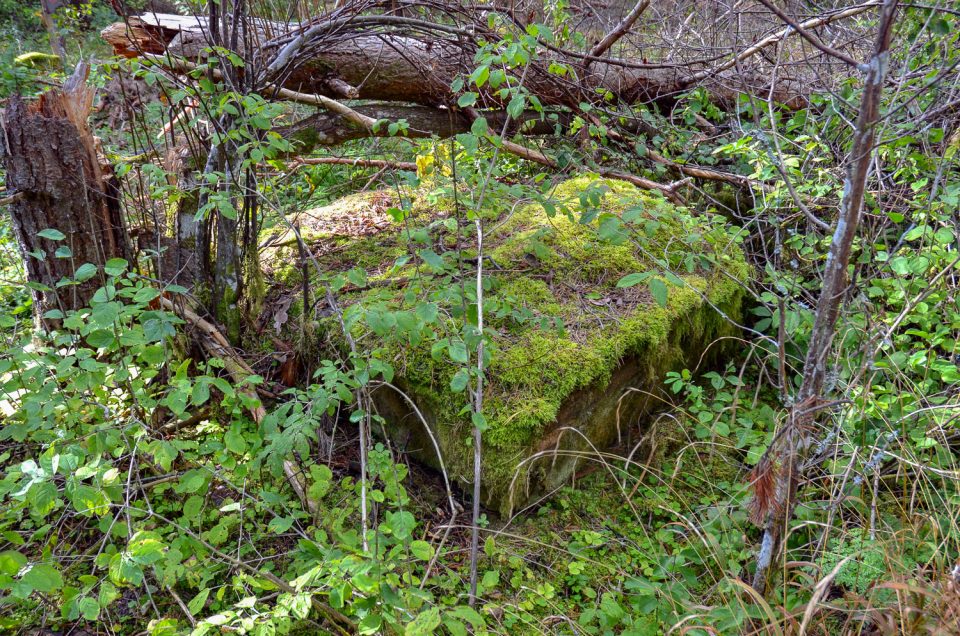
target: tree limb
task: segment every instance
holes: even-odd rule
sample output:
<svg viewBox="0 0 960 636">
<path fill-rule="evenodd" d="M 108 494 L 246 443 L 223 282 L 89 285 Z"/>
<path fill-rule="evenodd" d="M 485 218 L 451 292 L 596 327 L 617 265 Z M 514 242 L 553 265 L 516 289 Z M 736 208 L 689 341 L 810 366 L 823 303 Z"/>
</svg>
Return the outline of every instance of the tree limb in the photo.
<svg viewBox="0 0 960 636">
<path fill-rule="evenodd" d="M 347 157 L 322 157 L 320 158 L 295 158 L 292 163 L 293 169 L 302 165 L 346 165 L 362 167 L 383 168 L 388 168 L 412 171 L 417 171 L 416 163 L 410 162 L 396 161 Z"/>
<path fill-rule="evenodd" d="M 822 395 L 827 373 L 827 359 L 832 349 L 836 323 L 847 285 L 847 271 L 863 207 L 867 180 L 873 156 L 875 132 L 880 119 L 880 103 L 889 60 L 889 50 L 898 0 L 884 0 L 873 54 L 867 66 L 863 91 L 837 223 L 824 269 L 823 282 L 804 365 L 802 382 L 787 422 L 767 451 L 752 475 L 754 490 L 754 516 L 764 520 L 764 531 L 752 585 L 761 594 L 765 588 L 770 565 L 779 553 L 794 508 L 797 488 L 801 477 L 800 453 L 808 443 L 804 430 L 826 403 Z"/>
<path fill-rule="evenodd" d="M 650 0 L 639 0 L 634 7 L 615 28 L 591 49 L 589 55 L 594 58 L 599 58 L 620 39 L 626 34 L 640 16 L 649 6 Z M 589 60 L 586 65 L 589 66 L 590 62 Z"/>
</svg>

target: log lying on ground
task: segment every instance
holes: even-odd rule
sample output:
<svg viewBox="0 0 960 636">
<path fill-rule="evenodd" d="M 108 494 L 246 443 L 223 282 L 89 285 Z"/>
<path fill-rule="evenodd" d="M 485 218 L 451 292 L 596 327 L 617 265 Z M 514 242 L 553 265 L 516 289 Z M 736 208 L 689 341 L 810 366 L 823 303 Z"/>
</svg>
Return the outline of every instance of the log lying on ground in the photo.
<svg viewBox="0 0 960 636">
<path fill-rule="evenodd" d="M 483 498 L 486 505 L 506 516 L 568 481 L 577 469 L 596 459 L 596 453 L 627 437 L 660 402 L 655 397 L 667 371 L 704 364 L 725 349 L 713 340 L 736 333 L 747 266 L 725 225 L 705 216 L 693 218 L 663 199 L 623 183 L 587 175 L 559 185 L 554 195 L 557 207 L 570 209 L 549 218 L 540 205 L 492 205 L 484 239 L 490 283 L 484 320 L 495 352 L 486 375 L 484 401 Z M 431 437 L 424 429 L 424 419 L 438 443 L 449 476 L 464 485 L 472 483 L 471 419 L 460 411 L 467 402 L 466 393 L 455 391 L 465 352 L 457 360 L 443 348 L 433 349 L 431 333 L 462 333 L 462 306 L 448 286 L 456 288 L 457 256 L 453 246 L 466 240 L 455 232 L 450 201 L 429 197 L 444 177 L 430 177 L 439 180 L 414 197 L 412 215 L 401 224 L 393 222 L 385 211 L 396 205 L 395 193 L 383 192 L 356 195 L 299 216 L 300 230 L 324 273 L 364 268 L 368 284 L 341 289 L 340 303 L 355 326 L 356 343 L 365 353 L 375 351 L 395 368 L 395 377 L 372 395 L 395 444 L 434 466 L 440 466 Z M 628 242 L 607 242 L 598 235 L 598 222 L 579 224 L 582 193 L 605 190 L 600 207 L 604 214 L 621 215 L 628 210 L 638 224 L 656 220 L 660 227 L 641 249 Z M 617 287 L 622 275 L 655 269 L 646 253 L 683 261 L 691 254 L 713 257 L 716 267 L 678 272 L 680 285 L 669 287 L 665 307 L 658 304 L 645 287 Z M 294 290 L 302 288 L 294 248 L 279 236 L 266 256 L 275 279 Z M 326 336 L 315 339 L 328 347 L 341 339 L 339 322 L 320 306 L 315 317 Z M 427 299 L 432 303 L 420 310 L 403 298 Z M 420 233 L 429 233 L 429 243 L 406 243 Z M 304 310 L 296 301 L 287 311 L 292 318 Z M 419 416 L 395 387 L 403 391 L 418 406 Z M 408 260 L 411 253 L 425 254 L 425 260 Z M 325 348 L 324 357 L 337 354 Z"/>
<path fill-rule="evenodd" d="M 373 130 L 357 125 L 334 113 L 320 112 L 288 126 L 276 130 L 285 138 L 301 143 L 300 152 L 308 151 L 317 146 L 334 146 L 350 141 L 373 136 L 382 137 L 397 136 L 390 132 L 387 122 L 405 121 L 408 125 L 401 135 L 408 138 L 428 138 L 433 136 L 444 138 L 471 131 L 472 120 L 463 111 L 414 105 L 396 104 L 371 104 L 355 106 L 354 110 L 364 116 L 384 123 Z M 510 120 L 508 133 L 521 132 L 527 135 L 550 135 L 559 133 L 573 118 L 567 113 L 549 114 L 545 117 L 538 113 L 530 111 L 518 118 Z M 504 110 L 482 112 L 491 130 L 500 131 L 508 119 Z"/>
<path fill-rule="evenodd" d="M 111 257 L 132 260 L 129 239 L 119 203 L 118 192 L 111 168 L 98 151 L 98 143 L 86 124 L 95 91 L 85 83 L 89 67 L 82 61 L 63 88 L 50 90 L 30 104 L 15 96 L 0 117 L 0 159 L 6 171 L 6 189 L 17 197 L 9 204 L 14 232 L 25 262 L 29 281 L 44 286 L 32 288 L 36 318 L 48 327 L 58 325 L 58 319 L 43 319 L 50 310 L 63 312 L 88 306 L 93 294 L 103 284 L 102 267 Z M 81 274 L 73 284 L 57 286 L 63 281 L 74 280 L 75 271 L 88 264 L 94 268 Z"/>
<path fill-rule="evenodd" d="M 483 18 L 463 28 L 388 15 L 332 15 L 302 25 L 250 20 L 250 31 L 257 58 L 263 62 L 266 79 L 290 90 L 336 98 L 356 98 L 437 106 L 456 103 L 450 87 L 456 77 L 469 73 L 477 66 L 474 59 L 485 27 Z M 695 86 L 706 86 L 717 103 L 734 108 L 742 91 L 756 91 L 792 107 L 804 107 L 811 85 L 783 77 L 771 91 L 769 74 L 747 68 L 746 61 L 795 33 L 789 28 L 769 36 L 722 61 L 672 65 L 595 58 L 557 48 L 533 60 L 524 71 L 524 86 L 544 104 L 576 107 L 580 102 L 595 102 L 607 93 L 623 103 L 671 102 Z M 106 28 L 101 35 L 120 54 L 132 57 L 146 53 L 171 54 L 195 61 L 205 56 L 210 43 L 206 18 L 158 14 L 146 14 Z M 877 3 L 872 1 L 803 22 L 807 30 L 874 9 Z M 488 85 L 480 89 L 480 106 L 488 107 L 502 106 L 502 101 Z M 252 58 L 253 51 L 243 53 Z"/>
</svg>

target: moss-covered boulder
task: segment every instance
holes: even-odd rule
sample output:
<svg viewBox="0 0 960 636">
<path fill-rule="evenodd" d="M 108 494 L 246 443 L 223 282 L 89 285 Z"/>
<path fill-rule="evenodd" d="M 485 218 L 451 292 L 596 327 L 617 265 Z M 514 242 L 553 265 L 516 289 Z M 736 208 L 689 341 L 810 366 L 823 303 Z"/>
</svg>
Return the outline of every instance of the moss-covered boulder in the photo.
<svg viewBox="0 0 960 636">
<path fill-rule="evenodd" d="M 734 232 L 719 215 L 694 214 L 626 184 L 585 176 L 560 184 L 543 204 L 500 201 L 484 214 L 484 323 L 490 355 L 484 394 L 483 503 L 505 515 L 568 481 L 578 466 L 616 442 L 663 402 L 656 397 L 667 371 L 707 363 L 725 348 L 710 343 L 734 332 L 748 271 Z M 415 402 L 440 447 L 445 468 L 452 478 L 467 486 L 472 480 L 471 423 L 466 392 L 460 391 L 465 365 L 459 343 L 470 340 L 470 324 L 476 324 L 476 237 L 471 224 L 454 214 L 451 197 L 416 195 L 411 212 L 398 222 L 396 196 L 381 193 L 351 197 L 300 218 L 304 233 L 323 269 L 351 274 L 335 282 L 356 345 L 394 370 L 392 384 Z M 385 432 L 425 462 L 439 466 L 433 443 L 405 396 L 383 384 L 374 393 L 375 407 L 386 423 Z M 290 244 L 274 253 L 275 276 L 296 277 Z M 319 322 L 325 347 L 344 347 L 339 323 L 328 317 Z"/>
</svg>

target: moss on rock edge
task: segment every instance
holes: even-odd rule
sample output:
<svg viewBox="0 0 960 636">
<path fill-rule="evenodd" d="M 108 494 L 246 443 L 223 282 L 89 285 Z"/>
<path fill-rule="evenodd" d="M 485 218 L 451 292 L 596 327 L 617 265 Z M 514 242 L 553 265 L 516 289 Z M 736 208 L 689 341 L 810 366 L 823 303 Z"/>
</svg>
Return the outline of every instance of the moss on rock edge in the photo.
<svg viewBox="0 0 960 636">
<path fill-rule="evenodd" d="M 507 515 L 532 498 L 564 484 L 585 456 L 615 443 L 625 428 L 634 425 L 657 406 L 656 394 L 667 371 L 709 361 L 722 353 L 723 346 L 709 346 L 715 339 L 736 332 L 730 320 L 741 316 L 742 284 L 750 274 L 733 232 L 720 217 L 692 214 L 633 186 L 587 175 L 560 184 L 550 198 L 558 212 L 550 216 L 539 203 L 503 213 L 484 212 L 489 234 L 485 239 L 485 252 L 491 256 L 485 313 L 492 352 L 487 378 L 483 464 L 484 504 Z M 350 289 L 341 297 L 360 345 L 395 367 L 397 385 L 417 403 L 438 442 L 450 477 L 466 485 L 473 479 L 469 416 L 461 415 L 467 395 L 450 390 L 450 381 L 461 366 L 430 347 L 437 339 L 459 335 L 463 321 L 456 271 L 436 271 L 417 255 L 426 248 L 441 253 L 455 270 L 456 258 L 438 246 L 451 245 L 455 227 L 449 214 L 430 205 L 426 196 L 416 198 L 410 218 L 372 234 L 345 237 L 342 233 L 314 231 L 309 238 L 319 249 L 321 265 L 335 272 L 360 267 L 374 284 Z M 378 412 L 386 419 L 388 433 L 404 441 L 407 449 L 428 463 L 438 465 L 431 441 L 403 398 L 385 386 L 374 393 Z M 442 318 L 413 341 L 376 336 L 368 317 L 387 311 L 413 311 L 418 302 L 435 302 Z M 620 288 L 615 285 L 626 273 L 673 272 L 665 306 L 656 303 L 644 286 Z M 336 347 L 338 326 L 331 319 L 325 330 Z M 463 255 L 476 254 L 469 237 L 460 239 Z M 359 207 L 370 208 L 369 194 L 355 199 Z M 350 210 L 351 197 L 336 203 L 338 210 Z"/>
</svg>

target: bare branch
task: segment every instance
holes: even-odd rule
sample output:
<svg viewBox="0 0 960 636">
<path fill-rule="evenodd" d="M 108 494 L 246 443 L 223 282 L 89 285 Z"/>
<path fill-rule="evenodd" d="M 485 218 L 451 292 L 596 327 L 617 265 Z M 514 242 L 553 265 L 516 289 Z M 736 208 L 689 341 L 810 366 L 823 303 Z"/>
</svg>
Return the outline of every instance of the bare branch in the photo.
<svg viewBox="0 0 960 636">
<path fill-rule="evenodd" d="M 835 334 L 835 326 L 847 285 L 847 271 L 862 212 L 867 180 L 872 160 L 876 127 L 880 119 L 880 104 L 883 85 L 888 69 L 889 50 L 898 0 L 884 0 L 874 51 L 867 69 L 860 109 L 856 124 L 848 171 L 840 204 L 840 212 L 824 270 L 823 283 L 803 370 L 803 379 L 788 420 L 754 472 L 754 481 L 759 484 L 761 474 L 772 473 L 766 477 L 777 481 L 769 497 L 757 498 L 757 513 L 765 518 L 764 532 L 752 585 L 759 593 L 764 590 L 770 565 L 779 552 L 786 527 L 792 517 L 797 488 L 801 478 L 800 453 L 805 443 L 803 430 L 825 403 L 822 393 L 827 373 L 827 360 Z"/>
<path fill-rule="evenodd" d="M 362 167 L 379 168 L 389 168 L 403 170 L 415 171 L 417 167 L 415 163 L 410 162 L 344 157 L 324 157 L 320 158 L 297 158 L 293 160 L 293 168 L 303 165 L 346 165 Z"/>
<path fill-rule="evenodd" d="M 798 24 L 799 29 L 790 26 L 757 42 L 725 62 L 713 68 L 694 74 L 687 79 L 692 84 L 714 76 L 733 67 L 767 48 L 776 44 L 790 36 L 802 31 L 806 31 L 826 25 L 836 21 L 861 14 L 882 5 L 879 0 L 871 0 L 871 1 L 834 13 L 810 19 Z"/>
<path fill-rule="evenodd" d="M 592 48 L 589 54 L 592 58 L 599 58 L 627 33 L 636 21 L 649 5 L 649 0 L 639 0 L 632 10 L 624 18 L 617 26 Z M 590 62 L 589 60 L 586 65 L 589 66 Z"/>
<path fill-rule="evenodd" d="M 792 18 L 779 8 L 768 0 L 758 0 L 761 4 L 785 22 L 804 39 L 826 55 L 837 58 L 854 68 L 859 68 L 862 66 L 855 60 L 841 51 L 832 48 L 825 45 L 802 25 L 798 23 Z"/>
</svg>

